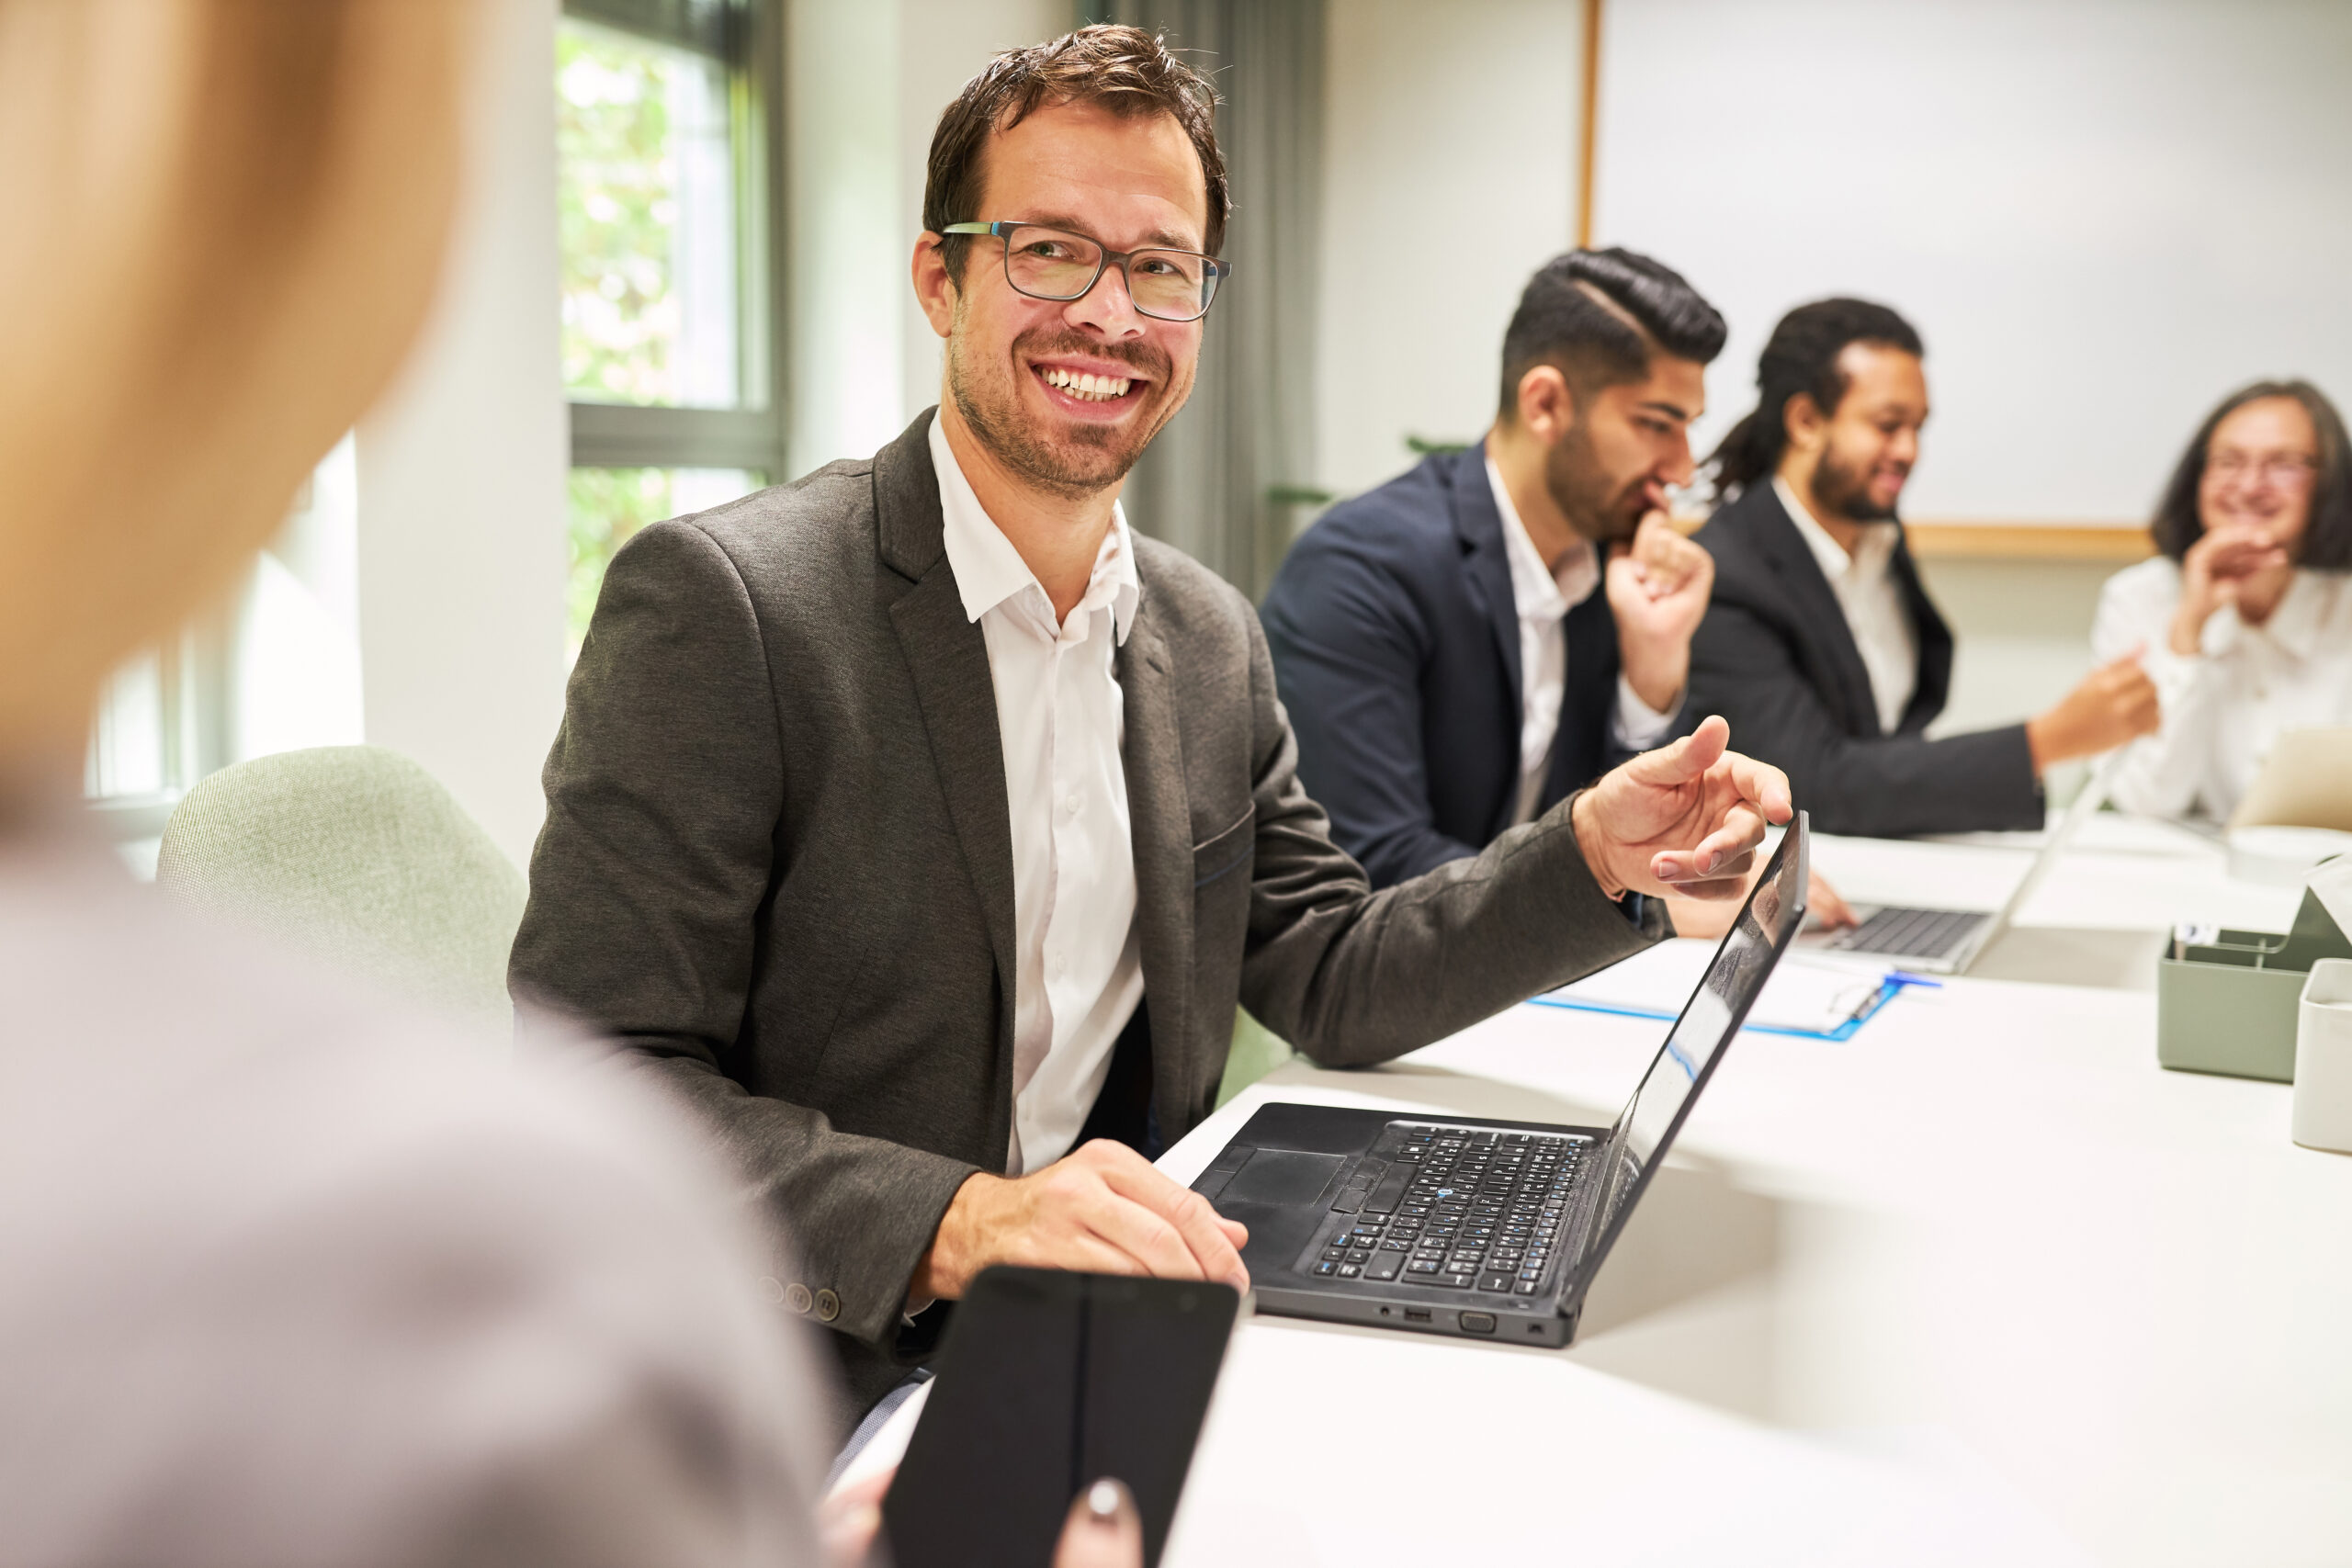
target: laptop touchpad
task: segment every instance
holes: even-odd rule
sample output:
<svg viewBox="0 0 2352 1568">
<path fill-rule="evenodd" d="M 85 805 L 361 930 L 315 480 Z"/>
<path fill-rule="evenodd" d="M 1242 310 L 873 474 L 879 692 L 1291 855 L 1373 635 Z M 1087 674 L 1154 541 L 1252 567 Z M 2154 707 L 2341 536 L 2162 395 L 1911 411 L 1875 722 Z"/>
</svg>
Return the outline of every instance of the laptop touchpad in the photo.
<svg viewBox="0 0 2352 1568">
<path fill-rule="evenodd" d="M 1261 1147 L 1240 1169 L 1221 1194 L 1221 1203 L 1251 1203 L 1282 1206 L 1306 1204 L 1318 1197 L 1347 1161 L 1347 1156 Z"/>
</svg>

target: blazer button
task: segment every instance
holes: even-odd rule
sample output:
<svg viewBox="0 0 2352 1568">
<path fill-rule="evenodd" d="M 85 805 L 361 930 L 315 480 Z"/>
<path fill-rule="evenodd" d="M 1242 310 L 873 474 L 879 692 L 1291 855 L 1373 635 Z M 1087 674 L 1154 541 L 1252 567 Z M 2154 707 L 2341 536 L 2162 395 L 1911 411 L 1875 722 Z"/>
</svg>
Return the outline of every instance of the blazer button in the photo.
<svg viewBox="0 0 2352 1568">
<path fill-rule="evenodd" d="M 836 1293 L 829 1288 L 818 1292 L 815 1299 L 816 1314 L 820 1320 L 829 1323 L 838 1318 L 841 1309 L 841 1303 Z"/>
<path fill-rule="evenodd" d="M 785 1294 L 785 1303 L 793 1313 L 805 1314 L 810 1310 L 812 1300 L 811 1293 L 804 1284 L 796 1281 L 789 1286 Z"/>
<path fill-rule="evenodd" d="M 784 1284 L 774 1276 L 762 1276 L 758 1281 L 758 1289 L 763 1300 L 771 1304 L 779 1304 L 784 1302 L 786 1294 Z"/>
</svg>

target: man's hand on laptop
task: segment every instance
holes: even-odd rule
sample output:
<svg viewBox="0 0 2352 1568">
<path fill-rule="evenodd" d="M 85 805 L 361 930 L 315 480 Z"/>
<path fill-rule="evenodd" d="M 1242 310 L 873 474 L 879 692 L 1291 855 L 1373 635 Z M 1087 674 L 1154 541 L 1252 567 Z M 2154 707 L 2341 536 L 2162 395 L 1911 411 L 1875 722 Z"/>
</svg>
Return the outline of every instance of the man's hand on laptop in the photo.
<svg viewBox="0 0 2352 1568">
<path fill-rule="evenodd" d="M 1096 1272 L 1222 1281 L 1246 1292 L 1250 1280 L 1238 1251 L 1247 1241 L 1246 1227 L 1218 1216 L 1206 1200 L 1166 1177 L 1134 1150 L 1115 1142 L 1096 1139 L 1041 1170 L 1015 1179 L 977 1173 L 958 1190 L 910 1283 L 912 1300 L 959 1298 L 980 1269 L 998 1263 Z"/>
<path fill-rule="evenodd" d="M 1574 797 L 1571 818 L 1577 843 L 1604 892 L 1614 898 L 1629 891 L 1705 899 L 1740 898 L 1768 824 L 1785 824 L 1794 815 L 1789 784 L 1779 770 L 1727 750 L 1730 728 L 1721 716 L 1708 716 L 1689 738 L 1627 761 Z"/>
</svg>

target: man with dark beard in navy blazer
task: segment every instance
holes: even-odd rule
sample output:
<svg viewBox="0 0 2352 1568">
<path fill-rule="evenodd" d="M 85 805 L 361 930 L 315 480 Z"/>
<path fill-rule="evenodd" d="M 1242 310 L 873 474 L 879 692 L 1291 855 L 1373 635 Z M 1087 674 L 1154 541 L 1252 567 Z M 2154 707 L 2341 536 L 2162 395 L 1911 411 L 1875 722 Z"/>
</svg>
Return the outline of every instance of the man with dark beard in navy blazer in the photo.
<svg viewBox="0 0 2352 1568">
<path fill-rule="evenodd" d="M 1571 252 L 1546 264 L 1528 284 L 1505 336 L 1498 415 L 1485 439 L 1464 451 L 1436 454 L 1396 479 L 1330 509 L 1293 547 L 1261 608 L 1281 694 L 1296 734 L 1301 778 L 1329 816 L 1333 838 L 1384 887 L 1470 855 L 1634 752 L 1657 746 L 1697 722 L 1684 704 L 1690 637 L 1708 604 L 1713 562 L 1667 523 L 1664 491 L 1692 477 L 1687 428 L 1703 409 L 1703 369 L 1725 343 L 1724 321 L 1680 276 L 1645 256 L 1617 249 Z"/>
</svg>

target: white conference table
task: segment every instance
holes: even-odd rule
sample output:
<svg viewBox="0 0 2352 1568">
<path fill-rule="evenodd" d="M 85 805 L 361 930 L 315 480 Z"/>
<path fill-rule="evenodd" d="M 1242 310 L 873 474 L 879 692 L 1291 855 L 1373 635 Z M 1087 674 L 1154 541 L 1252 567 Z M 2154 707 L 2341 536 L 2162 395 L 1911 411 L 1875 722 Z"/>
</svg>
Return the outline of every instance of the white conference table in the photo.
<svg viewBox="0 0 2352 1568">
<path fill-rule="evenodd" d="M 1237 1334 L 1166 1561 L 1176 1568 L 1249 1562 L 2343 1563 L 2352 1561 L 2352 1159 L 2293 1145 L 2286 1086 L 2165 1072 L 2154 1063 L 2153 965 L 2162 932 L 2178 919 L 2284 930 L 2299 891 L 2230 881 L 2218 847 L 2177 829 L 2100 817 L 1969 976 L 1933 992 L 1905 992 L 1842 1044 L 1749 1032 L 1737 1039 L 1595 1288 L 1577 1346 L 1560 1352 L 1256 1316 Z M 1295 1061 L 1240 1095 L 1168 1153 L 1162 1168 L 1189 1182 L 1261 1102 L 1286 1100 L 1589 1124 L 1611 1121 L 1661 1039 L 1661 1023 L 1524 1005 L 1382 1068 L 1335 1073 Z M 1817 839 L 1815 862 L 1852 898 L 1995 904 L 2024 868 L 2032 836 L 1908 844 Z"/>
</svg>

